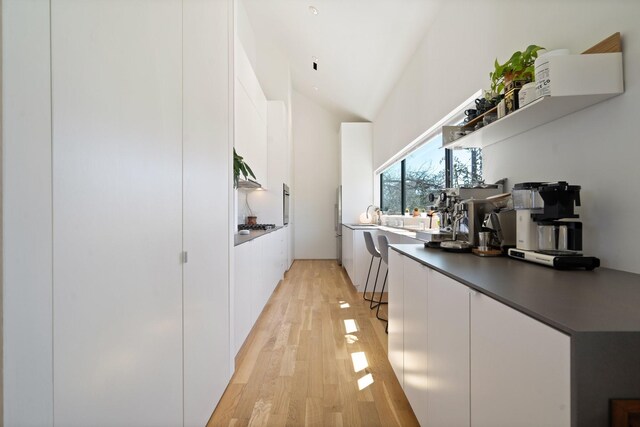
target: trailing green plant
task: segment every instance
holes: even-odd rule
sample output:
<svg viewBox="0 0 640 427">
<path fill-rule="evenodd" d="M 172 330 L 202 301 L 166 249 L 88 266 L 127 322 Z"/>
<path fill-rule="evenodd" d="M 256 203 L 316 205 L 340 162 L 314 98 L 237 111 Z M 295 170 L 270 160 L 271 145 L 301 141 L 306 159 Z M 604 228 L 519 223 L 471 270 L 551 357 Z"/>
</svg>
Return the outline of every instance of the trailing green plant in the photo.
<svg viewBox="0 0 640 427">
<path fill-rule="evenodd" d="M 534 64 L 535 60 L 538 56 L 538 51 L 545 48 L 535 45 L 530 45 L 523 51 L 517 51 L 513 53 L 510 59 L 501 65 L 496 58 L 494 65 L 494 71 L 489 74 L 491 81 L 491 91 L 498 96 L 504 90 L 506 85 L 511 81 L 516 81 L 520 80 L 527 81 L 533 81 L 535 73 Z"/>
<path fill-rule="evenodd" d="M 248 164 L 244 160 L 242 156 L 238 155 L 234 147 L 233 153 L 234 157 L 234 188 L 237 188 L 240 175 L 241 174 L 243 175 L 244 179 L 248 179 L 249 176 L 255 179 L 257 178 L 254 173 Z"/>
</svg>

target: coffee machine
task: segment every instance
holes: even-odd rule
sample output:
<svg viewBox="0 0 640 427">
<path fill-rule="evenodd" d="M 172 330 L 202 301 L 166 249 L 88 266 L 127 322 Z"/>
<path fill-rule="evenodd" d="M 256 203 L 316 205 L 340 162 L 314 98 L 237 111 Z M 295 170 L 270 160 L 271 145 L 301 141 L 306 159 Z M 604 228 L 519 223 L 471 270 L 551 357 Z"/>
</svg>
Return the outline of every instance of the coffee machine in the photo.
<svg viewBox="0 0 640 427">
<path fill-rule="evenodd" d="M 467 207 L 468 223 L 468 241 L 473 246 L 479 246 L 479 232 L 488 232 L 492 235 L 488 246 L 499 248 L 505 253 L 509 247 L 515 246 L 515 212 L 510 205 L 510 193 L 505 193 L 483 199 L 473 199 L 464 201 Z"/>
<path fill-rule="evenodd" d="M 578 221 L 579 215 L 574 212 L 575 207 L 581 205 L 580 196 L 580 185 L 570 185 L 564 181 L 550 183 L 528 182 L 514 185 L 512 192 L 514 204 L 517 213 L 516 240 L 516 249 L 509 249 L 509 256 L 527 261 L 538 263 L 560 269 L 567 269 L 584 268 L 588 270 L 592 270 L 600 265 L 599 258 L 582 256 L 582 223 Z"/>
<path fill-rule="evenodd" d="M 477 240 L 477 229 L 474 233 L 470 233 L 469 228 L 474 226 L 470 224 L 467 201 L 472 200 L 483 200 L 488 197 L 502 193 L 503 185 L 500 183 L 473 187 L 460 187 L 443 189 L 438 197 L 431 195 L 429 201 L 435 204 L 430 208 L 439 215 L 440 221 L 440 225 L 439 230 L 432 230 L 420 231 L 415 234 L 417 238 L 426 242 L 425 245 L 429 247 L 440 247 L 441 242 L 450 241 L 466 241 L 475 236 Z"/>
</svg>

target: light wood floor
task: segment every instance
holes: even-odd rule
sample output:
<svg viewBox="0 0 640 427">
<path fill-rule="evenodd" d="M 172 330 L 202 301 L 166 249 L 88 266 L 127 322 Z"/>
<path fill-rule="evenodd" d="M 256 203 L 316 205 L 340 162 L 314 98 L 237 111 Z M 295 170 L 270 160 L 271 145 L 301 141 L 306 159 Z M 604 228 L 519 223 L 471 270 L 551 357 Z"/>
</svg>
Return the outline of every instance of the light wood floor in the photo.
<svg viewBox="0 0 640 427">
<path fill-rule="evenodd" d="M 236 359 L 236 371 L 207 426 L 382 426 L 410 426 L 419 425 L 388 362 L 386 347 L 387 340 L 383 323 L 375 318 L 374 313 L 355 291 L 344 271 L 333 261 L 296 261 L 272 296 Z M 354 323 L 357 330 L 350 331 Z"/>
</svg>

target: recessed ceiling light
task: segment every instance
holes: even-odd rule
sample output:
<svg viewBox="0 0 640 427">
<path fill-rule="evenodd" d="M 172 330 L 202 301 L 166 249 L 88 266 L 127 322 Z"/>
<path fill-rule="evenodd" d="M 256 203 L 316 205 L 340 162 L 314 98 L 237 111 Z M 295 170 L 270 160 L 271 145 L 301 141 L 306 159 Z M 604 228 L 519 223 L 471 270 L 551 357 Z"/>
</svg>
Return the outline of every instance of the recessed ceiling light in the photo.
<svg viewBox="0 0 640 427">
<path fill-rule="evenodd" d="M 319 89 L 317 86 L 313 86 L 313 90 L 316 91 L 320 90 Z"/>
<path fill-rule="evenodd" d="M 309 6 L 309 11 L 314 15 L 318 15 L 319 12 L 317 8 L 313 6 Z"/>
</svg>

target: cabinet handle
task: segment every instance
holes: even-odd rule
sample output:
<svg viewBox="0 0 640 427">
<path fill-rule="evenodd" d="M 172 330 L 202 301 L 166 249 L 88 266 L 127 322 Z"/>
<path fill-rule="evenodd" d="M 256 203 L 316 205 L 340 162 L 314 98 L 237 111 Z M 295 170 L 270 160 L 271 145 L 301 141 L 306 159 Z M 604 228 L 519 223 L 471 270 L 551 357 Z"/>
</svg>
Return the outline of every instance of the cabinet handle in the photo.
<svg viewBox="0 0 640 427">
<path fill-rule="evenodd" d="M 188 253 L 187 251 L 183 251 L 182 254 L 182 261 L 185 265 L 188 261 Z"/>
</svg>

